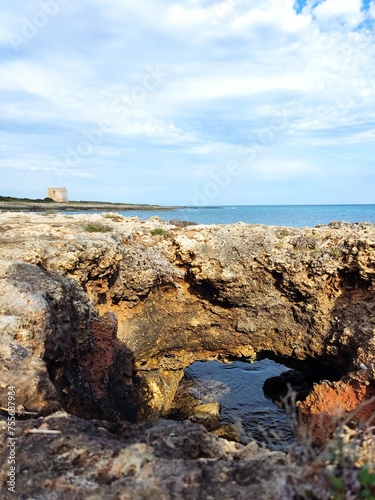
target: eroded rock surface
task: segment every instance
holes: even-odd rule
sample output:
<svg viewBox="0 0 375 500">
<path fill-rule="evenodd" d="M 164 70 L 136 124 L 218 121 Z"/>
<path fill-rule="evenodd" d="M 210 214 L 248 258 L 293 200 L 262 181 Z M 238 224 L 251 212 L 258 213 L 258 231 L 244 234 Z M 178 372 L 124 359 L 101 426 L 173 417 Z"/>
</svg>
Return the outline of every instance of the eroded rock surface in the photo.
<svg viewBox="0 0 375 500">
<path fill-rule="evenodd" d="M 315 361 L 337 368 L 345 377 L 331 391 L 342 391 L 340 383 L 364 397 L 373 393 L 375 374 L 375 225 L 335 223 L 323 227 L 298 229 L 244 224 L 178 227 L 153 218 L 145 222 L 133 218 L 105 215 L 78 216 L 1 213 L 0 218 L 0 352 L 3 362 L 0 368 L 0 395 L 3 407 L 9 384 L 16 385 L 18 410 L 46 415 L 62 408 L 80 417 L 135 420 L 168 412 L 185 367 L 197 360 L 238 358 L 251 359 L 258 353 L 272 352 L 276 356 Z M 99 232 L 87 232 L 87 222 L 104 225 Z M 311 397 L 308 411 L 313 414 L 320 401 Z M 328 414 L 333 407 L 326 404 Z"/>
<path fill-rule="evenodd" d="M 135 422 L 137 403 L 132 381 L 133 369 L 131 356 L 117 337 L 117 320 L 112 312 L 99 317 L 81 287 L 74 281 L 58 275 L 49 273 L 40 267 L 19 261 L 0 260 L 0 330 L 0 352 L 2 360 L 0 371 L 0 397 L 4 408 L 8 389 L 12 385 L 17 388 L 17 409 L 19 413 L 27 412 L 47 414 L 64 407 L 76 414 L 91 418 L 129 418 Z"/>
<path fill-rule="evenodd" d="M 270 451 L 260 448 L 254 442 L 246 446 L 219 438 L 207 432 L 203 426 L 186 421 L 180 422 L 161 420 L 152 425 L 109 424 L 101 421 L 86 421 L 60 412 L 43 419 L 19 423 L 17 433 L 18 461 L 23 464 L 17 475 L 17 491 L 26 493 L 17 498 L 28 498 L 68 500 L 97 500 L 102 499 L 141 500 L 204 499 L 208 498 L 246 500 L 252 498 L 275 499 L 275 486 L 279 481 L 281 471 L 288 471 L 288 459 L 283 453 Z M 0 442 L 0 463 L 4 472 L 7 455 L 6 443 Z M 15 498 L 3 488 L 3 499 Z M 56 434 L 43 434 L 43 431 L 55 431 Z M 5 478 L 3 474 L 0 480 L 3 485 Z M 40 432 L 33 435 L 30 430 Z"/>
<path fill-rule="evenodd" d="M 347 371 L 358 371 L 362 363 L 368 367 L 367 376 L 374 377 L 375 343 L 374 287 L 375 267 L 375 230 L 372 224 L 350 224 L 338 223 L 312 229 L 299 229 L 248 225 L 240 223 L 234 225 L 174 227 L 155 218 L 142 223 L 135 219 L 112 219 L 99 216 L 79 216 L 19 214 L 1 214 L 0 251 L 3 265 L 27 267 L 33 275 L 29 281 L 36 283 L 34 275 L 46 285 L 38 285 L 30 291 L 30 300 L 35 302 L 36 290 L 63 279 L 69 289 L 61 293 L 62 300 L 69 301 L 74 291 L 80 297 L 70 305 L 72 313 L 79 315 L 84 303 L 88 312 L 88 297 L 98 314 L 114 312 L 118 319 L 118 338 L 132 355 L 144 391 L 150 390 L 150 408 L 162 409 L 167 407 L 184 368 L 193 361 L 221 356 L 251 357 L 254 353 L 265 351 L 300 359 L 314 358 L 326 361 Z M 89 220 L 111 226 L 112 232 L 87 233 L 83 227 Z M 51 294 L 50 302 L 38 310 L 44 322 L 61 300 Z M 20 293 L 20 285 L 4 283 L 2 296 L 8 296 L 10 285 L 13 293 Z M 152 229 L 165 227 L 171 236 L 153 235 Z M 9 317 L 5 314 L 2 321 L 3 329 L 9 336 Z M 164 394 L 165 401 L 161 402 L 151 396 L 158 391 Z M 18 345 L 27 347 L 29 343 L 18 334 Z M 35 338 L 38 349 L 44 349 L 43 342 Z M 59 328 L 68 321 L 58 319 Z"/>
</svg>

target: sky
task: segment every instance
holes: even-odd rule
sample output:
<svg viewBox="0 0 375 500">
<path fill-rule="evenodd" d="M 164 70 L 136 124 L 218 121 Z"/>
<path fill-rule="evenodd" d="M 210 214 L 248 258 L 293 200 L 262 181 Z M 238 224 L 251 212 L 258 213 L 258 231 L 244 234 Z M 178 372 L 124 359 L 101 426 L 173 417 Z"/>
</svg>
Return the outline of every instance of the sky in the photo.
<svg viewBox="0 0 375 500">
<path fill-rule="evenodd" d="M 184 0 L 175 2 L 163 0 L 19 0 L 2 2 L 0 8 L 0 195 L 39 198 L 45 198 L 47 187 L 67 187 L 70 200 L 90 200 L 171 205 L 295 204 L 375 203 L 375 0 Z"/>
</svg>

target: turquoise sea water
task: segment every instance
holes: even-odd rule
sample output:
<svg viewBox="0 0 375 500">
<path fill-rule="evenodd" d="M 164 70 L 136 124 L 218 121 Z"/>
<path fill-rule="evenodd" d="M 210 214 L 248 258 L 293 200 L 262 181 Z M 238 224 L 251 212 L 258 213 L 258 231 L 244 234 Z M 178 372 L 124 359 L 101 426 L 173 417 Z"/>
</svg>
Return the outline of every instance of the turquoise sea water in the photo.
<svg viewBox="0 0 375 500">
<path fill-rule="evenodd" d="M 128 216 L 137 216 L 143 220 L 153 215 L 157 215 L 163 220 L 179 219 L 204 224 L 226 224 L 235 223 L 240 221 L 252 224 L 262 224 L 282 226 L 301 227 L 308 226 L 313 227 L 319 224 L 327 224 L 332 221 L 361 222 L 375 223 L 375 205 L 290 205 L 234 206 L 200 207 L 191 207 L 178 209 L 171 211 L 126 211 L 121 214 Z"/>
</svg>

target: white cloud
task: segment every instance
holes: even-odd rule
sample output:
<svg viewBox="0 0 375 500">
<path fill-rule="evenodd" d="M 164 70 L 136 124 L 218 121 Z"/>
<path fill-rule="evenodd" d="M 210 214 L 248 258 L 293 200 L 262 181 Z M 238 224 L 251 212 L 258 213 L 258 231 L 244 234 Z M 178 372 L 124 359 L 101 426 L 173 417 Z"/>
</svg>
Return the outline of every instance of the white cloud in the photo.
<svg viewBox="0 0 375 500">
<path fill-rule="evenodd" d="M 365 20 L 365 14 L 361 12 L 362 4 L 362 0 L 324 0 L 323 2 L 316 6 L 313 11 L 315 16 L 319 22 L 328 23 L 336 21 L 342 22 L 352 28 L 354 28 Z"/>
<path fill-rule="evenodd" d="M 0 114 L 12 137 L 12 148 L 6 140 L 2 146 L 6 159 L 1 168 L 23 168 L 42 173 L 64 161 L 66 147 L 74 148 L 84 138 L 83 133 L 96 128 L 105 120 L 112 122 L 111 130 L 105 133 L 103 139 L 84 160 L 86 165 L 104 166 L 109 170 L 125 165 L 149 165 L 164 172 L 166 178 L 176 168 L 202 172 L 237 156 L 240 146 L 257 136 L 278 113 L 282 112 L 288 121 L 285 133 L 279 134 L 271 149 L 275 149 L 274 157 L 263 160 L 263 179 L 300 178 L 316 174 L 296 153 L 285 159 L 278 178 L 271 165 L 278 159 L 276 151 L 285 146 L 290 152 L 313 144 L 324 163 L 324 148 L 351 144 L 366 145 L 373 137 L 373 116 L 375 112 L 375 46 L 373 28 L 354 29 L 364 18 L 359 0 L 325 0 L 316 5 L 311 1 L 297 16 L 293 0 L 225 0 L 216 2 L 199 0 L 159 1 L 102 0 L 94 3 L 84 0 L 71 5 L 23 46 L 18 55 L 11 51 L 2 59 L 2 77 L 0 81 Z M 22 11 L 22 3 L 4 5 L 0 30 L 0 44 L 9 30 L 16 32 L 23 16 L 32 16 L 32 10 Z M 149 65 L 159 65 L 166 74 L 158 86 L 143 93 L 142 82 Z M 117 112 L 113 104 L 122 99 L 122 112 Z M 375 0 L 368 15 L 375 17 Z M 128 109 L 126 103 L 133 94 L 133 100 Z M 133 101 L 137 95 L 143 97 L 137 102 Z"/>
<path fill-rule="evenodd" d="M 212 18 L 214 14 L 214 8 L 187 8 L 180 4 L 173 4 L 168 11 L 168 21 L 173 24 L 185 24 L 190 26 L 209 22 Z"/>
<path fill-rule="evenodd" d="M 7 170 L 11 169 L 12 171 L 29 172 L 36 173 L 41 172 L 45 174 L 50 173 L 60 176 L 70 177 L 87 178 L 91 176 L 87 170 L 73 168 L 69 168 L 65 165 L 61 163 L 58 163 L 52 158 L 41 157 L 37 158 L 34 157 L 32 161 L 26 158 L 14 158 L 10 160 L 0 160 L 0 170 Z"/>
<path fill-rule="evenodd" d="M 298 15 L 294 9 L 294 0 L 270 0 L 266 2 L 261 1 L 259 7 L 250 8 L 247 12 L 238 12 L 238 14 L 232 22 L 232 26 L 235 28 L 252 28 L 261 27 L 267 25 L 271 25 L 278 26 L 279 28 L 287 33 L 297 32 L 306 28 L 311 24 L 311 15 L 307 12 L 303 12 Z"/>
</svg>

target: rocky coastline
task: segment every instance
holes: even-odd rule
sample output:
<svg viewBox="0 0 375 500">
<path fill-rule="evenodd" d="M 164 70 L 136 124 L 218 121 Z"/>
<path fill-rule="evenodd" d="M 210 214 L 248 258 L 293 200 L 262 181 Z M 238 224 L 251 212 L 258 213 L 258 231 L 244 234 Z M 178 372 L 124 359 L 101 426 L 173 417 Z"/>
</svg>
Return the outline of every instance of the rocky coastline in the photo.
<svg viewBox="0 0 375 500">
<path fill-rule="evenodd" d="M 204 226 L 162 222 L 157 216 L 145 221 L 112 213 L 88 215 L 40 214 L 3 211 L 0 215 L 0 358 L 0 395 L 3 418 L 0 422 L 1 486 L 7 499 L 7 449 L 6 404 L 9 387 L 15 387 L 17 424 L 17 485 L 19 498 L 114 498 L 118 499 L 285 498 L 297 492 L 298 484 L 291 484 L 291 476 L 298 476 L 297 466 L 290 455 L 261 448 L 254 442 L 245 445 L 215 436 L 197 422 L 165 420 L 186 367 L 198 360 L 251 360 L 266 354 L 289 363 L 308 363 L 331 368 L 337 375 L 334 380 L 320 379 L 297 405 L 299 417 L 312 441 L 323 446 L 336 429 L 333 418 L 374 425 L 375 399 L 375 225 L 335 222 L 328 225 L 302 229 L 243 224 Z M 323 465 L 320 480 L 310 486 L 317 498 L 324 498 L 321 488 L 330 486 Z"/>
<path fill-rule="evenodd" d="M 110 203 L 100 202 L 73 202 L 49 202 L 19 201 L 0 201 L 0 212 L 6 212 L 10 211 L 23 212 L 76 212 L 80 211 L 91 212 L 98 212 L 129 211 L 137 211 L 141 210 L 150 211 L 172 211 L 180 207 L 139 204 Z"/>
</svg>

